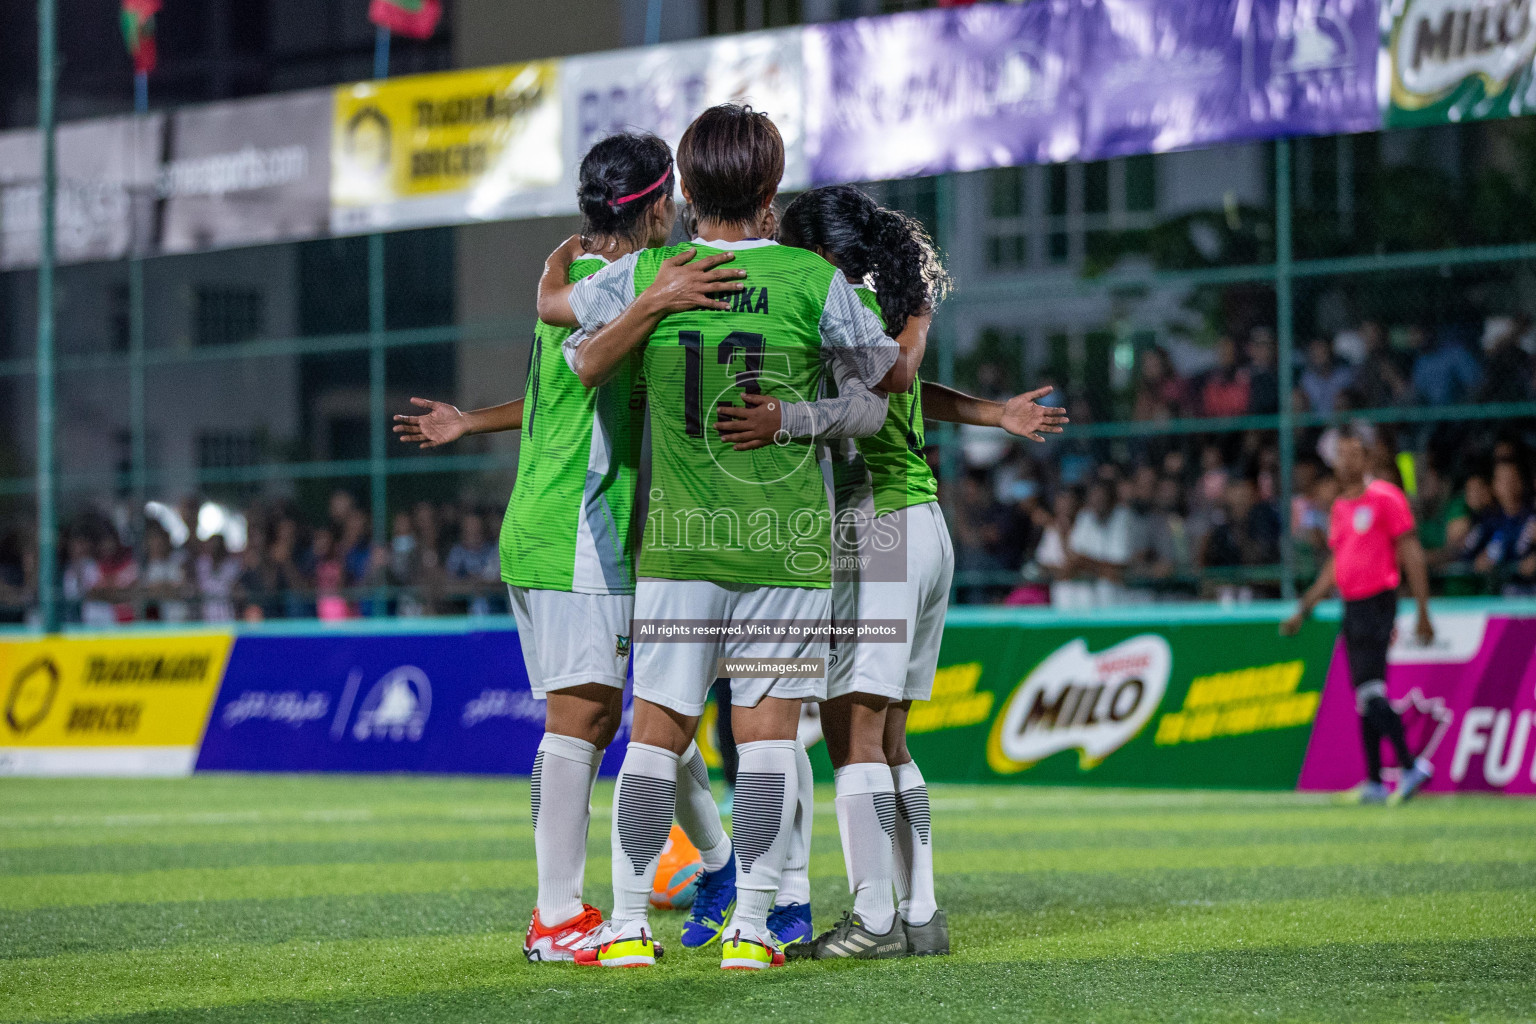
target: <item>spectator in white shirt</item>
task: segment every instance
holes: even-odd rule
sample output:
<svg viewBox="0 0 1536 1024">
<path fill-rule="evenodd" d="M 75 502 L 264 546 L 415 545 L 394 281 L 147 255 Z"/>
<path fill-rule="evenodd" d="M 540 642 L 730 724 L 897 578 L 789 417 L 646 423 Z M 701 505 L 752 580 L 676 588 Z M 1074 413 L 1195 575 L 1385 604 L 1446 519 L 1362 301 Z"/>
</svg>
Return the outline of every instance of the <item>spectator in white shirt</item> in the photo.
<svg viewBox="0 0 1536 1024">
<path fill-rule="evenodd" d="M 223 535 L 216 534 L 207 542 L 206 551 L 197 559 L 196 568 L 198 592 L 202 599 L 203 620 L 207 622 L 228 622 L 236 619 L 232 596 L 243 569 L 240 559 L 229 554 Z"/>
<path fill-rule="evenodd" d="M 1092 585 L 1072 578 L 1075 571 L 1067 543 L 1080 507 L 1078 497 L 1073 489 L 1061 488 L 1056 495 L 1051 513 L 1044 523 L 1041 537 L 1034 556 L 1035 563 L 1051 574 L 1050 603 L 1053 608 L 1071 610 L 1092 608 Z"/>
<path fill-rule="evenodd" d="M 68 604 L 78 604 L 80 620 L 89 626 L 106 627 L 114 624 L 114 616 L 111 604 L 105 601 L 88 599 L 100 585 L 102 576 L 99 564 L 93 556 L 93 546 L 89 537 L 79 532 L 70 535 L 67 547 L 68 557 L 62 576 L 62 595 Z"/>
<path fill-rule="evenodd" d="M 166 622 L 185 622 L 189 617 L 190 611 L 187 601 L 180 599 L 185 591 L 186 579 L 185 552 L 172 548 L 168 535 L 159 526 L 152 526 L 145 535 L 147 553 L 142 580 L 147 596 L 156 602 L 150 616 Z"/>
<path fill-rule="evenodd" d="M 1078 514 L 1068 541 L 1069 555 L 1078 576 L 1090 578 L 1092 606 L 1103 607 L 1126 603 L 1130 595 L 1123 582 L 1125 570 L 1130 560 L 1132 540 L 1132 514 L 1128 508 L 1117 502 L 1115 491 L 1109 483 L 1099 479 L 1089 486 L 1085 508 Z"/>
</svg>

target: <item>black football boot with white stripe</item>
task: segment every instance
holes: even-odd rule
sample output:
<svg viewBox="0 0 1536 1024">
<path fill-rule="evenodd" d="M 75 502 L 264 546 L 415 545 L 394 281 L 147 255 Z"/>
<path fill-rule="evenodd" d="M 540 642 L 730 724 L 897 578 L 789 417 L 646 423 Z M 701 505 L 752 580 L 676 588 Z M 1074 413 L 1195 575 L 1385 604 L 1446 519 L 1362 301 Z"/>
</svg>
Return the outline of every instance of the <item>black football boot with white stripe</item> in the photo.
<svg viewBox="0 0 1536 1024">
<path fill-rule="evenodd" d="M 883 934 L 874 933 L 865 927 L 861 919 L 854 912 L 846 912 L 837 925 L 808 943 L 800 943 L 786 947 L 785 954 L 790 959 L 888 959 L 908 956 L 909 946 L 904 924 L 899 915 L 895 915 L 890 930 Z"/>
<path fill-rule="evenodd" d="M 947 917 L 943 910 L 937 910 L 927 924 L 916 925 L 909 923 L 905 925 L 909 943 L 909 951 L 912 956 L 926 956 L 949 955 L 951 951 Z"/>
</svg>

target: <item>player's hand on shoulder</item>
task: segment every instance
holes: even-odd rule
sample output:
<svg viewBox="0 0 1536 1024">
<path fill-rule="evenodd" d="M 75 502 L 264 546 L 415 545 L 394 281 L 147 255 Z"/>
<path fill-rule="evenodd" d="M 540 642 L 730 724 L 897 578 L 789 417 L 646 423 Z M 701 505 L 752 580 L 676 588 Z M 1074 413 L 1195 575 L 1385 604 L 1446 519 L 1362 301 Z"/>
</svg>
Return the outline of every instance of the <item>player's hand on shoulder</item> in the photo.
<svg viewBox="0 0 1536 1024">
<path fill-rule="evenodd" d="M 734 259 L 734 253 L 726 252 L 695 259 L 697 248 L 689 247 L 662 261 L 654 281 L 646 290 L 645 297 L 664 313 L 678 313 L 698 309 L 727 310 L 731 304 L 716 297 L 720 294 L 740 291 L 745 287 L 741 280 L 747 275 L 744 270 L 722 266 Z"/>
<path fill-rule="evenodd" d="M 782 401 L 775 396 L 747 393 L 742 396 L 744 406 L 717 405 L 717 421 L 713 425 L 723 440 L 733 445 L 734 450 L 743 451 L 764 447 L 774 442 L 782 423 Z"/>
</svg>

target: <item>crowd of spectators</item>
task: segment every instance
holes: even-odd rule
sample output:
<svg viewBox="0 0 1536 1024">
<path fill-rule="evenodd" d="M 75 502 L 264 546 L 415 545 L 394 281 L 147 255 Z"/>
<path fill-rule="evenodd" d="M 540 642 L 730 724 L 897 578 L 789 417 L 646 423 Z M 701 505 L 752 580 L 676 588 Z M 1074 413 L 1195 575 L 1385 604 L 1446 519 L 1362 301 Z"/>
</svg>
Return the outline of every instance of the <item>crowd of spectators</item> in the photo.
<svg viewBox="0 0 1536 1024">
<path fill-rule="evenodd" d="M 65 527 L 61 541 L 61 593 L 66 619 L 98 627 L 137 621 L 220 622 L 296 618 L 343 619 L 373 615 L 485 614 L 507 610 L 497 545 L 502 513 L 459 504 L 423 502 L 393 515 L 387 543 L 373 542 L 371 520 L 349 491 L 340 490 L 331 495 L 323 522 L 308 523 L 287 503 L 260 504 L 216 517 L 217 531 L 202 531 L 200 502 L 191 501 L 148 520 L 137 552 L 126 541 L 125 516 L 92 512 L 77 517 Z M 15 530 L 0 543 L 0 616 L 23 622 L 35 601 L 36 556 L 29 537 Z"/>
<path fill-rule="evenodd" d="M 1045 451 L 966 428 L 961 431 L 964 474 L 947 505 L 956 540 L 961 600 L 1082 608 L 1163 600 L 1234 599 L 1279 596 L 1282 527 L 1278 433 L 1271 431 L 1136 436 L 1116 441 L 1063 437 Z M 1442 593 L 1529 593 L 1536 582 L 1536 515 L 1529 488 L 1533 460 L 1523 438 L 1534 424 L 1510 420 L 1375 427 L 1374 474 L 1404 486 L 1412 500 Z M 1301 348 L 1290 399 L 1292 410 L 1346 419 L 1355 410 L 1536 400 L 1536 330 L 1527 318 L 1494 318 L 1483 324 L 1451 323 L 1431 329 L 1412 325 L 1391 331 L 1370 320 L 1330 338 L 1312 337 Z M 1180 374 L 1168 350 L 1152 345 L 1139 352 L 1125 412 L 1137 422 L 1276 414 L 1281 394 L 1275 333 L 1260 325 L 1244 337 L 1222 336 L 1203 355 L 1204 368 Z M 1337 486 L 1325 463 L 1332 430 L 1315 426 L 1298 431 L 1290 520 L 1299 576 L 1309 576 L 1326 553 L 1327 519 Z M 1090 423 L 1109 403 L 1068 387 L 1062 389 L 1075 424 Z M 992 365 L 977 380 L 1006 376 Z"/>
<path fill-rule="evenodd" d="M 1331 337 L 1315 336 L 1300 343 L 1291 408 L 1294 412 L 1328 414 L 1364 409 L 1491 402 L 1521 402 L 1536 399 L 1536 329 L 1529 318 L 1494 317 L 1479 327 L 1473 322 L 1451 322 L 1434 327 L 1410 325 L 1391 330 L 1372 320 Z M 1278 350 L 1273 330 L 1263 326 L 1253 328 L 1242 341 L 1230 334 L 1218 337 L 1212 351 L 1196 350 L 1201 369 L 1181 375 L 1167 350 L 1153 345 L 1140 352 L 1130 414 L 1137 421 L 1158 421 L 1188 417 L 1225 417 L 1276 414 L 1280 408 Z"/>
<path fill-rule="evenodd" d="M 1090 437 L 1070 431 L 1043 448 L 1010 439 L 992 429 L 961 428 L 959 474 L 941 492 L 955 541 L 959 600 L 1083 608 L 1166 600 L 1239 600 L 1280 595 L 1282 530 L 1279 434 L 1259 430 Z M 60 543 L 61 589 L 68 617 L 96 626 L 138 620 L 178 621 L 485 613 L 506 610 L 497 547 L 501 509 L 423 502 L 392 515 L 386 543 L 374 544 L 371 520 L 349 492 L 335 492 L 324 514 L 307 521 L 289 504 L 259 504 L 232 513 L 240 528 L 204 531 L 197 501 L 137 531 L 124 513 L 83 515 L 66 526 Z M 1438 593 L 1536 593 L 1536 512 L 1531 493 L 1531 420 L 1448 421 L 1378 427 L 1373 473 L 1403 485 L 1413 503 Z M 1353 410 L 1536 400 L 1536 330 L 1527 318 L 1494 318 L 1485 323 L 1387 329 L 1374 321 L 1301 346 L 1290 402 L 1295 411 L 1347 419 Z M 1079 429 L 1110 407 L 1136 422 L 1275 414 L 1281 397 L 1275 334 L 1262 325 L 1203 350 L 1204 366 L 1182 374 L 1167 349 L 1143 348 L 1121 405 L 1064 385 L 1058 389 Z M 1297 431 L 1290 523 L 1299 577 L 1308 578 L 1326 552 L 1327 519 L 1337 487 L 1326 465 L 1330 431 L 1325 423 Z M 29 533 L 16 529 L 0 536 L 0 620 L 20 621 L 35 612 L 36 556 Z M 1020 386 L 998 364 L 982 364 L 970 385 L 997 398 Z"/>
<path fill-rule="evenodd" d="M 1077 609 L 1166 601 L 1208 600 L 1237 601 L 1280 596 L 1282 523 L 1279 496 L 1279 459 L 1273 432 L 1202 436 L 1121 459 L 1072 454 L 1039 460 L 1019 446 L 991 468 L 968 467 L 947 510 L 956 543 L 958 596 L 966 603 L 1005 603 Z M 1403 486 L 1410 498 L 1439 594 L 1536 594 L 1536 509 L 1530 486 L 1533 456 L 1518 434 L 1508 432 L 1488 445 L 1458 446 L 1464 471 L 1453 473 L 1433 443 L 1418 451 L 1401 451 L 1391 432 L 1361 427 L 1373 439 L 1373 475 Z M 1327 552 L 1328 514 L 1339 487 L 1322 456 L 1330 450 L 1333 430 L 1310 431 L 1295 464 L 1290 522 L 1299 578 L 1310 578 Z"/>
</svg>

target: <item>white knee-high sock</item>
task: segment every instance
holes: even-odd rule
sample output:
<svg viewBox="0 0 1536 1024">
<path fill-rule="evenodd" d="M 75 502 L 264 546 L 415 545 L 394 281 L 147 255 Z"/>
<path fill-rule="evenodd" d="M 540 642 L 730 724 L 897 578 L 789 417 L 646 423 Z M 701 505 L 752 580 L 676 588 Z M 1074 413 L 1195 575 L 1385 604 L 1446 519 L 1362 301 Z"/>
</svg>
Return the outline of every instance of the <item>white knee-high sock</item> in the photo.
<svg viewBox="0 0 1536 1024">
<path fill-rule="evenodd" d="M 853 763 L 835 771 L 836 807 L 850 890 L 854 897 L 854 909 L 868 930 L 882 935 L 891 929 L 896 910 L 893 894 L 893 850 L 896 828 L 896 805 L 891 770 L 883 763 Z"/>
<path fill-rule="evenodd" d="M 612 873 L 614 897 L 613 922 L 648 922 L 648 906 L 660 855 L 670 831 L 675 809 L 678 756 L 665 748 L 630 742 L 617 782 L 612 830 Z"/>
<path fill-rule="evenodd" d="M 802 741 L 797 740 L 797 754 L 798 780 L 794 818 L 785 862 L 775 906 L 810 903 L 810 892 L 808 871 L 812 839 L 814 812 L 814 778 L 809 758 Z"/>
<path fill-rule="evenodd" d="M 795 739 L 748 742 L 738 745 L 739 761 L 733 813 L 733 839 L 737 860 L 738 899 L 732 926 L 749 927 L 763 932 L 782 876 L 797 800 L 799 766 Z"/>
<path fill-rule="evenodd" d="M 923 775 L 913 760 L 891 767 L 897 803 L 896 884 L 899 910 L 904 921 L 916 925 L 927 924 L 937 910 L 935 895 L 929 796 Z"/>
<path fill-rule="evenodd" d="M 696 744 L 692 742 L 680 759 L 677 774 L 676 819 L 691 842 L 699 849 L 705 870 L 718 871 L 728 863 L 731 851 L 731 841 L 725 832 L 722 820 L 709 785 L 708 769 Z"/>
<path fill-rule="evenodd" d="M 566 922 L 582 912 L 582 892 L 590 812 L 591 768 L 596 748 L 586 740 L 546 732 L 538 745 L 531 778 L 531 798 L 538 881 L 537 910 L 545 926 Z"/>
</svg>

